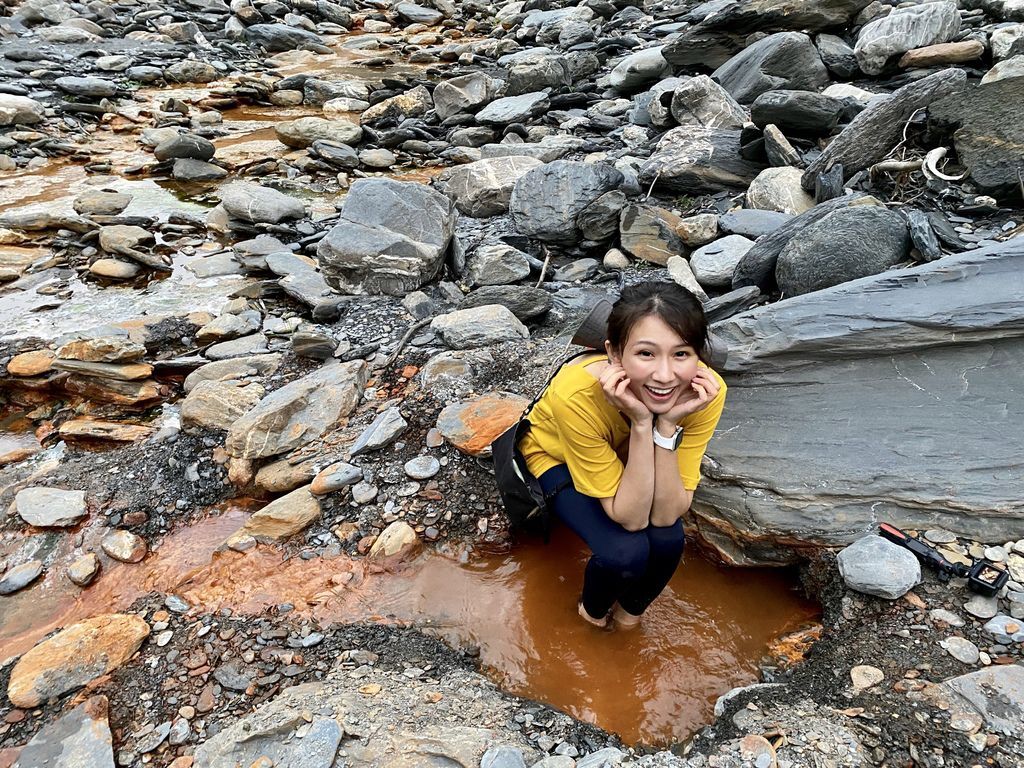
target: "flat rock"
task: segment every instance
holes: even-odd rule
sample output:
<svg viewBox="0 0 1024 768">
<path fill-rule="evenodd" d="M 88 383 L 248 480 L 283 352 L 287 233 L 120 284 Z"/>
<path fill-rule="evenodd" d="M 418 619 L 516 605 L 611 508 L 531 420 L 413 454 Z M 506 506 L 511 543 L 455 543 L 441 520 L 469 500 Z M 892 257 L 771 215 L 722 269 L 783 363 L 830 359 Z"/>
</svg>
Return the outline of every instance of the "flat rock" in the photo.
<svg viewBox="0 0 1024 768">
<path fill-rule="evenodd" d="M 419 456 L 405 463 L 404 470 L 409 477 L 415 480 L 425 480 L 434 477 L 440 470 L 440 463 L 434 456 Z"/>
<path fill-rule="evenodd" d="M 718 220 L 718 224 L 722 231 L 728 234 L 737 234 L 754 240 L 763 235 L 771 233 L 793 218 L 791 215 L 774 211 L 768 211 L 752 209 L 737 209 L 722 215 Z"/>
<path fill-rule="evenodd" d="M 11 568 L 4 573 L 0 579 L 0 595 L 9 595 L 22 589 L 36 580 L 43 573 L 43 563 L 38 560 L 31 560 Z"/>
<path fill-rule="evenodd" d="M 802 171 L 793 167 L 774 167 L 763 169 L 751 183 L 746 193 L 746 207 L 750 208 L 776 212 L 796 216 L 814 207 L 816 200 L 801 187 Z"/>
<path fill-rule="evenodd" d="M 104 695 L 92 697 L 52 722 L 44 725 L 22 749 L 15 764 L 26 768 L 33 766 L 56 768 L 115 768 L 111 733 L 108 721 L 109 703 Z"/>
<path fill-rule="evenodd" d="M 666 265 L 671 257 L 680 255 L 687 250 L 679 231 L 683 228 L 683 220 L 675 214 L 661 207 L 644 204 L 633 204 L 622 209 L 619 224 L 620 241 L 623 249 L 636 258 L 660 265 Z"/>
<path fill-rule="evenodd" d="M 509 309 L 521 322 L 543 315 L 551 309 L 553 302 L 551 294 L 544 290 L 528 286 L 514 285 L 504 285 L 502 286 L 483 286 L 475 289 L 460 302 L 457 308 L 461 310 L 488 305 L 502 305 Z"/>
<path fill-rule="evenodd" d="M 362 453 L 382 448 L 395 441 L 404 431 L 408 425 L 397 407 L 391 407 L 378 414 L 373 421 L 360 435 L 350 449 L 350 455 L 356 456 Z"/>
<path fill-rule="evenodd" d="M 183 388 L 187 395 L 202 381 L 213 381 L 244 380 L 257 378 L 275 373 L 283 357 L 277 353 L 270 354 L 240 357 L 219 361 L 210 362 L 198 368 L 186 377 Z"/>
<path fill-rule="evenodd" d="M 80 622 L 39 643 L 20 658 L 12 671 L 8 687 L 8 696 L 14 705 L 23 708 L 34 708 L 52 698 L 80 687 L 122 665 L 135 653 L 149 634 L 149 625 L 140 616 L 125 614 L 104 614 Z"/>
<path fill-rule="evenodd" d="M 862 538 L 842 550 L 837 557 L 840 572 L 847 586 L 857 591 L 889 599 L 897 599 L 919 583 L 921 578 L 920 562 L 910 551 L 876 535 L 870 535 Z"/>
<path fill-rule="evenodd" d="M 1024 433 L 1005 414 L 1024 413 L 1024 394 L 1005 388 L 1006 377 L 1014 375 L 1024 351 L 1016 326 L 1024 324 L 1024 271 L 1024 241 L 1019 238 L 914 267 L 889 271 L 744 312 L 713 325 L 715 341 L 728 355 L 718 368 L 730 387 L 730 402 L 707 453 L 715 463 L 705 473 L 694 507 L 695 526 L 732 562 L 792 562 L 799 547 L 779 546 L 779 539 L 813 542 L 813 546 L 842 546 L 877 528 L 877 504 L 884 503 L 886 519 L 903 530 L 942 528 L 974 540 L 1005 542 L 1019 538 L 1022 522 L 1019 501 L 1024 495 L 1020 477 L 1008 470 L 1024 452 Z M 895 411 L 905 416 L 894 434 L 891 416 Z M 867 434 L 889 434 L 891 439 L 864 441 Z M 999 441 L 992 441 L 992 424 L 1002 424 Z M 940 511 L 928 506 L 937 498 L 947 499 Z M 951 429 L 959 436 L 954 446 L 946 441 Z M 963 398 L 964 383 L 976 397 Z"/>
<path fill-rule="evenodd" d="M 945 649 L 950 656 L 965 664 L 972 665 L 978 663 L 980 656 L 979 648 L 973 643 L 963 638 L 957 637 L 951 637 L 939 642 L 941 646 Z"/>
<path fill-rule="evenodd" d="M 505 341 L 515 341 L 529 338 L 529 331 L 509 309 L 502 305 L 486 305 L 467 309 L 460 309 L 434 318 L 430 326 L 444 341 L 450 347 L 456 349 L 467 349 L 490 345 Z"/>
<path fill-rule="evenodd" d="M 110 363 L 124 363 L 137 361 L 146 354 L 146 349 L 142 344 L 122 337 L 96 337 L 69 342 L 58 348 L 56 355 L 58 359 Z"/>
<path fill-rule="evenodd" d="M 105 535 L 101 542 L 102 549 L 110 557 L 121 562 L 132 563 L 140 562 L 145 556 L 148 550 L 146 540 L 126 530 L 114 530 Z"/>
<path fill-rule="evenodd" d="M 10 94 L 0 94 L 0 126 L 21 125 L 31 125 L 41 122 L 45 116 L 45 106 L 39 102 L 28 97 Z"/>
<path fill-rule="evenodd" d="M 247 536 L 275 540 L 285 539 L 303 530 L 320 517 L 321 511 L 319 500 L 311 493 L 309 486 L 304 486 L 274 500 L 253 514 L 238 532 L 232 535 L 230 541 L 240 536 Z"/>
<path fill-rule="evenodd" d="M 999 606 L 997 598 L 978 595 L 974 595 L 964 606 L 964 610 L 971 615 L 980 619 L 990 619 L 997 615 Z"/>
<path fill-rule="evenodd" d="M 273 189 L 249 182 L 235 181 L 221 190 L 221 203 L 230 216 L 251 223 L 265 223 L 276 224 L 286 220 L 302 218 L 305 214 L 305 208 L 302 201 Z"/>
<path fill-rule="evenodd" d="M 38 486 L 23 489 L 16 494 L 15 507 L 20 517 L 29 524 L 40 527 L 65 527 L 75 525 L 87 512 L 85 491 L 78 491 Z"/>
<path fill-rule="evenodd" d="M 315 141 L 326 140 L 349 145 L 359 144 L 363 132 L 360 126 L 344 120 L 334 120 L 312 116 L 277 123 L 274 127 L 275 133 L 279 141 L 291 148 L 303 149 L 312 145 Z"/>
<path fill-rule="evenodd" d="M 1018 739 L 1024 736 L 1024 667 L 1010 664 L 990 667 L 946 680 L 940 684 L 944 690 L 956 696 L 962 702 L 981 715 L 988 730 Z"/>
<path fill-rule="evenodd" d="M 331 364 L 286 385 L 266 396 L 253 408 L 230 427 L 225 443 L 226 450 L 233 456 L 245 459 L 264 458 L 286 452 L 322 435 L 352 411 L 362 394 L 367 376 L 366 364 L 361 359 L 347 363 Z"/>
<path fill-rule="evenodd" d="M 265 394 L 264 388 L 256 382 L 226 381 L 200 381 L 181 403 L 180 412 L 182 424 L 187 427 L 195 427 L 207 429 L 229 430 L 235 422 L 259 403 Z"/>
<path fill-rule="evenodd" d="M 437 427 L 443 436 L 459 450 L 471 456 L 489 456 L 491 443 L 514 422 L 519 418 L 529 403 L 527 399 L 513 395 L 492 393 L 446 406 L 438 416 Z"/>
<path fill-rule="evenodd" d="M 526 254 L 513 247 L 503 243 L 479 246 L 474 253 L 469 266 L 469 280 L 473 286 L 492 286 L 512 284 L 529 276 L 531 269 L 530 260 Z"/>
<path fill-rule="evenodd" d="M 11 358 L 7 365 L 7 373 L 12 376 L 23 377 L 31 377 L 43 375 L 51 370 L 52 364 L 55 359 L 55 354 L 48 350 L 37 350 L 18 354 Z"/>
<path fill-rule="evenodd" d="M 518 122 L 524 122 L 535 116 L 546 112 L 550 106 L 547 94 L 541 91 L 494 99 L 476 114 L 477 122 L 484 125 L 506 125 Z"/>
</svg>

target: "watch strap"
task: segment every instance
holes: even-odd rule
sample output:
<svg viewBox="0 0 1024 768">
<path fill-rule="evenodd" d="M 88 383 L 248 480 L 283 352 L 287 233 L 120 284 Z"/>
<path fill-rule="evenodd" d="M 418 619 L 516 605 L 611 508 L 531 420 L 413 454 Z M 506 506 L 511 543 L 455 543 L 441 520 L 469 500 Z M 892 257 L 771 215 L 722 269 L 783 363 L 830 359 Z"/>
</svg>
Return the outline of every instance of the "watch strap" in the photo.
<svg viewBox="0 0 1024 768">
<path fill-rule="evenodd" d="M 677 426 L 673 436 L 667 437 L 660 434 L 656 426 L 653 430 L 653 440 L 656 446 L 669 450 L 674 451 L 678 448 L 681 442 L 683 434 L 683 426 Z"/>
</svg>

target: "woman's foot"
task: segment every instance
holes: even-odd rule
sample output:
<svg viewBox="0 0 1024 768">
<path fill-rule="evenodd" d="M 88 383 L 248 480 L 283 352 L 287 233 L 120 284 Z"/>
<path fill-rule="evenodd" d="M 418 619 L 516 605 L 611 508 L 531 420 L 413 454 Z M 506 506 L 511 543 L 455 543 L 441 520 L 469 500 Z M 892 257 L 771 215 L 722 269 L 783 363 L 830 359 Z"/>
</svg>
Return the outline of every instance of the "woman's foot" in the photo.
<svg viewBox="0 0 1024 768">
<path fill-rule="evenodd" d="M 634 628 L 640 624 L 642 619 L 642 615 L 635 615 L 627 612 L 620 606 L 616 604 L 612 612 L 612 618 L 617 626 L 624 629 Z"/>
<path fill-rule="evenodd" d="M 606 629 L 609 624 L 609 619 L 607 615 L 599 619 L 591 616 L 584 607 L 582 601 L 578 601 L 578 611 L 580 616 L 587 622 L 599 628 Z"/>
</svg>

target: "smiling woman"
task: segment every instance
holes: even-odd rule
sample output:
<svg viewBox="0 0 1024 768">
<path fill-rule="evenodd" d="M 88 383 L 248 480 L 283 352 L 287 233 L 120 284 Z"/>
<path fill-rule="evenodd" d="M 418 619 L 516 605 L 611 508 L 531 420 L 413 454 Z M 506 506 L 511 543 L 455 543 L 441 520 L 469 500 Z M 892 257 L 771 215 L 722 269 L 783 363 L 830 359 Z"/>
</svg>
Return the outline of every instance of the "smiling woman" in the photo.
<svg viewBox="0 0 1024 768">
<path fill-rule="evenodd" d="M 707 327 L 701 304 L 690 292 L 672 283 L 652 282 L 626 288 L 610 313 L 605 350 L 563 367 L 528 415 L 529 429 L 519 446 L 531 474 L 538 478 L 552 512 L 587 543 L 593 554 L 587 564 L 579 610 L 581 617 L 598 626 L 634 626 L 674 573 L 683 552 L 684 540 L 681 518 L 687 511 L 700 478 L 700 461 L 722 413 L 726 392 L 725 382 L 706 365 Z"/>
</svg>

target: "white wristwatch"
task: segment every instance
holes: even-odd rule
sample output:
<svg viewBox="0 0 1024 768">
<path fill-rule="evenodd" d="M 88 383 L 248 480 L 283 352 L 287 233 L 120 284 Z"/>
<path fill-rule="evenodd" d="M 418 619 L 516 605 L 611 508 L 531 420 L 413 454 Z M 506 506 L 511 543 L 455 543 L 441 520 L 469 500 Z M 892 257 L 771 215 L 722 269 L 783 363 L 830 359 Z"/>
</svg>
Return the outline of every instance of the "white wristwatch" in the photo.
<svg viewBox="0 0 1024 768">
<path fill-rule="evenodd" d="M 684 431 L 682 426 L 677 426 L 674 434 L 670 437 L 665 437 L 661 435 L 656 427 L 653 430 L 653 440 L 655 445 L 670 451 L 675 451 L 679 446 L 682 440 Z"/>
</svg>

